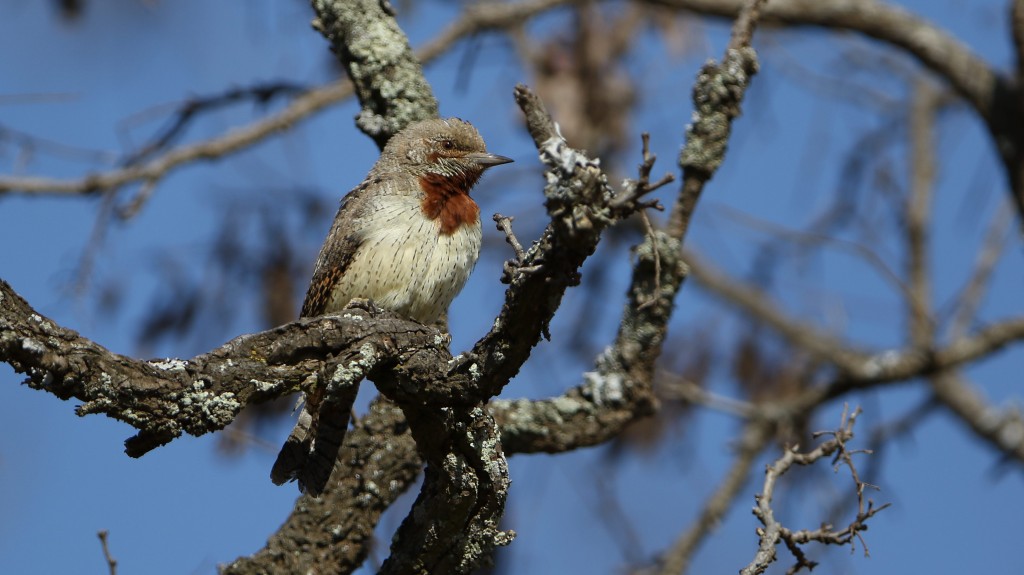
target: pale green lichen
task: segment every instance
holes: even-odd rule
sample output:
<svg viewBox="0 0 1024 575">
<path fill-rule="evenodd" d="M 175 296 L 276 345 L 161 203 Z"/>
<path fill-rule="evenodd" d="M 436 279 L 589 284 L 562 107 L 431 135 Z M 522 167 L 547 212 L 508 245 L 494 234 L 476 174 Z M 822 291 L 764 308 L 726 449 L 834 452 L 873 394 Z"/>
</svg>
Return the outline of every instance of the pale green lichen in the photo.
<svg viewBox="0 0 1024 575">
<path fill-rule="evenodd" d="M 353 386 L 360 380 L 375 366 L 378 359 L 376 354 L 377 350 L 371 343 L 364 343 L 360 348 L 357 358 L 345 365 L 338 367 L 332 375 L 327 387 L 329 393 L 333 393 L 337 389 L 342 386 L 346 387 Z"/>
<path fill-rule="evenodd" d="M 24 350 L 37 355 L 42 355 L 46 350 L 45 346 L 39 342 L 33 339 L 26 338 L 22 340 L 21 345 Z"/>
<path fill-rule="evenodd" d="M 186 361 L 175 358 L 167 358 L 164 360 L 151 362 L 151 364 L 158 369 L 175 372 L 184 372 L 188 364 Z"/>
<path fill-rule="evenodd" d="M 241 403 L 235 398 L 235 394 L 231 392 L 218 394 L 205 389 L 205 381 L 198 380 L 192 384 L 191 388 L 179 394 L 178 403 L 182 417 L 182 426 L 190 433 L 197 435 L 216 429 L 222 428 L 231 422 L 242 407 Z"/>
<path fill-rule="evenodd" d="M 277 384 L 263 381 L 255 379 L 250 379 L 250 383 L 256 387 L 257 391 L 264 393 L 269 392 L 273 390 L 277 387 Z"/>
</svg>

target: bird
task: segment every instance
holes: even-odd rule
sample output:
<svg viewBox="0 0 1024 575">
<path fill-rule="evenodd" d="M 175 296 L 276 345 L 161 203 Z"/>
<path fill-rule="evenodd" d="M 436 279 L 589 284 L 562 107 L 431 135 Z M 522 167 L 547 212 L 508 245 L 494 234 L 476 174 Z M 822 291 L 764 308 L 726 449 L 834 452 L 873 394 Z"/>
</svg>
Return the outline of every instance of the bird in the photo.
<svg viewBox="0 0 1024 575">
<path fill-rule="evenodd" d="M 370 300 L 373 304 L 426 325 L 443 325 L 449 305 L 465 284 L 478 258 L 482 239 L 479 208 L 469 194 L 486 169 L 514 161 L 489 152 L 475 126 L 458 118 L 436 118 L 415 122 L 391 137 L 364 181 L 344 196 L 318 257 L 300 316 L 313 317 L 338 312 L 355 299 Z M 271 480 L 278 485 L 297 479 L 300 491 L 318 497 L 327 485 L 346 432 L 356 390 L 345 390 L 329 400 L 321 384 L 307 393 L 298 420 L 271 469 Z"/>
</svg>

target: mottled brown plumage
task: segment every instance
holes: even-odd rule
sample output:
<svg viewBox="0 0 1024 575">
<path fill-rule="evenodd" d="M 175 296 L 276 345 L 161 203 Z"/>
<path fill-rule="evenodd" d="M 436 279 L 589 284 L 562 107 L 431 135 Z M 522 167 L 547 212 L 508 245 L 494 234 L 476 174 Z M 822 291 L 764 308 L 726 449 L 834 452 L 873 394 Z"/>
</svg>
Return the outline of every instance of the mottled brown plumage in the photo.
<svg viewBox="0 0 1024 575">
<path fill-rule="evenodd" d="M 392 138 L 365 180 L 344 198 L 319 255 L 301 315 L 308 317 L 340 311 L 354 298 L 368 299 L 380 306 L 425 324 L 437 323 L 465 283 L 478 257 L 481 239 L 479 208 L 468 194 L 486 168 L 512 161 L 507 158 L 487 153 L 485 145 L 475 128 L 466 121 L 453 118 L 428 120 L 413 124 Z M 316 496 L 326 486 L 346 429 L 356 390 L 327 402 L 321 386 L 309 393 L 299 420 L 279 454 L 270 475 L 277 485 L 297 478 L 301 489 Z"/>
</svg>

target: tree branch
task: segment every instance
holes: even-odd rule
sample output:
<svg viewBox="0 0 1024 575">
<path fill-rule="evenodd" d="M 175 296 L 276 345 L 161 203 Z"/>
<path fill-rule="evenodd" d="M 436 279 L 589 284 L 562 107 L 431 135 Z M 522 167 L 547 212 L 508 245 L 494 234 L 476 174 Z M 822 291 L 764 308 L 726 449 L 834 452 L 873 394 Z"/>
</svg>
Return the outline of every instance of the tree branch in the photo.
<svg viewBox="0 0 1024 575">
<path fill-rule="evenodd" d="M 335 474 L 320 497 L 300 496 L 287 520 L 271 537 L 263 549 L 249 557 L 242 557 L 221 568 L 223 575 L 318 573 L 350 573 L 360 566 L 373 546 L 374 532 L 381 515 L 419 476 L 422 462 L 402 411 L 389 401 L 379 398 L 371 404 L 369 413 L 355 423 L 354 428 L 347 433 L 339 458 L 339 472 Z"/>
<path fill-rule="evenodd" d="M 267 331 L 241 336 L 212 351 L 188 360 L 175 359 L 143 361 L 116 354 L 36 313 L 6 282 L 0 280 L 0 359 L 27 376 L 25 384 L 64 399 L 75 398 L 84 402 L 75 410 L 80 416 L 101 413 L 134 426 L 140 433 L 126 442 L 126 454 L 136 458 L 186 433 L 197 436 L 225 428 L 244 406 L 284 396 L 318 381 L 343 383 L 351 365 L 372 356 L 379 371 L 398 365 L 421 385 L 431 369 L 435 370 L 434 379 L 441 379 L 450 355 L 439 340 L 437 331 L 385 312 L 352 309 L 339 316 L 304 319 Z M 446 397 L 445 385 L 428 387 L 427 398 Z M 410 386 L 405 385 L 391 389 L 401 400 Z"/>
<path fill-rule="evenodd" d="M 346 69 L 363 108 L 356 119 L 357 126 L 375 141 L 381 150 L 394 133 L 417 121 L 438 116 L 438 104 L 423 74 L 421 64 L 413 52 L 405 35 L 399 27 L 390 3 L 377 0 L 313 0 L 312 5 L 317 15 L 312 25 L 330 41 L 332 49 Z"/>
<path fill-rule="evenodd" d="M 837 0 L 822 2 L 815 0 L 775 0 L 765 9 L 765 22 L 788 26 L 808 25 L 856 31 L 892 45 L 913 56 L 945 81 L 972 106 L 987 125 L 990 134 L 1000 154 L 1009 184 L 1009 192 L 1016 209 L 1020 225 L 1024 227 L 1024 110 L 1020 104 L 1022 79 L 1002 76 L 957 39 L 903 9 L 877 1 Z M 741 8 L 742 0 L 646 0 L 654 3 L 716 16 L 734 17 Z M 1015 42 L 1019 49 L 1020 14 L 1024 11 L 1016 5 L 1011 18 Z"/>
<path fill-rule="evenodd" d="M 1014 459 L 1024 464 L 1024 416 L 1018 407 L 1011 405 L 1002 409 L 989 404 L 981 394 L 968 380 L 954 372 L 938 374 L 929 380 L 935 397 L 955 414 L 974 434 L 994 447 L 1005 457 Z"/>
<path fill-rule="evenodd" d="M 808 453 L 800 453 L 794 448 L 787 449 L 784 455 L 767 468 L 762 493 L 755 497 L 757 504 L 752 511 L 765 527 L 758 530 L 760 545 L 757 553 L 749 565 L 740 571 L 741 575 L 753 575 L 765 572 L 770 564 L 776 560 L 776 546 L 782 540 L 797 559 L 797 565 L 788 572 L 794 573 L 802 568 L 813 569 L 816 564 L 808 560 L 799 545 L 811 541 L 839 545 L 853 544 L 860 532 L 867 529 L 866 521 L 890 505 L 886 504 L 876 508 L 870 500 L 865 504 L 864 491 L 871 486 L 861 481 L 852 460 L 851 453 L 845 445 L 853 436 L 852 429 L 860 410 L 856 409 L 849 417 L 844 409 L 840 428 L 827 434 L 833 437 Z M 836 460 L 847 466 L 855 483 L 858 502 L 858 512 L 856 517 L 846 528 L 835 530 L 828 524 L 816 530 L 791 531 L 775 518 L 772 506 L 775 489 L 780 478 L 794 465 L 809 465 L 834 454 Z"/>
<path fill-rule="evenodd" d="M 994 93 L 999 85 L 1004 82 L 986 62 L 976 55 L 965 45 L 942 30 L 901 8 L 878 1 L 865 2 L 860 0 L 773 0 L 764 7 L 761 18 L 765 25 L 800 26 L 814 26 L 859 32 L 897 47 L 910 54 L 946 81 L 973 106 L 986 121 L 990 122 L 996 113 L 993 109 Z M 653 3 L 713 16 L 735 18 L 744 4 L 744 0 L 646 0 Z"/>
<path fill-rule="evenodd" d="M 352 96 L 355 88 L 347 78 L 312 90 L 296 98 L 283 110 L 248 125 L 236 128 L 221 136 L 171 149 L 143 163 L 73 179 L 62 179 L 38 177 L 0 177 L 0 196 L 10 193 L 65 196 L 98 194 L 141 182 L 154 185 L 179 167 L 195 162 L 217 160 L 246 149 L 276 134 L 290 129 L 300 122 L 323 110 Z M 483 31 L 507 28 L 548 10 L 570 3 L 576 0 L 530 0 L 514 4 L 475 5 L 464 12 L 460 18 L 416 52 L 416 58 L 425 65 L 443 54 L 461 39 Z"/>
</svg>

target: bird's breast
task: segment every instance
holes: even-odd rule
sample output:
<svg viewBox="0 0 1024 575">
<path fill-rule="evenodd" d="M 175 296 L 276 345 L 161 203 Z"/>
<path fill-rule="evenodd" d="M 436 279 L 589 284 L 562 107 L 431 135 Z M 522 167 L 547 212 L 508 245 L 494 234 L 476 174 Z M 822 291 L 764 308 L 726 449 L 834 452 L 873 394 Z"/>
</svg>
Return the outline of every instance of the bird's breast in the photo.
<svg viewBox="0 0 1024 575">
<path fill-rule="evenodd" d="M 442 235 L 451 235 L 463 225 L 479 224 L 479 207 L 469 195 L 476 178 L 466 175 L 446 176 L 432 173 L 428 173 L 419 177 L 420 187 L 424 194 L 421 203 L 421 212 L 428 220 L 437 220 Z"/>
<path fill-rule="evenodd" d="M 463 219 L 446 234 L 445 214 L 431 219 L 424 213 L 421 198 L 395 195 L 380 198 L 369 217 L 371 221 L 361 245 L 332 298 L 335 306 L 342 307 L 353 297 L 371 298 L 379 305 L 426 324 L 436 321 L 445 311 L 466 282 L 478 258 L 481 242 L 481 228 L 475 205 L 472 220 Z"/>
</svg>

